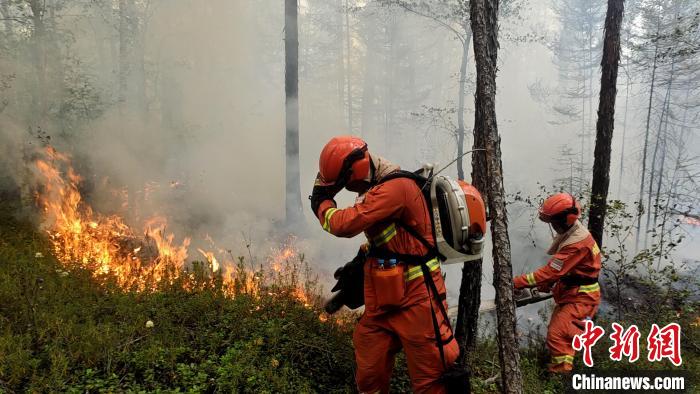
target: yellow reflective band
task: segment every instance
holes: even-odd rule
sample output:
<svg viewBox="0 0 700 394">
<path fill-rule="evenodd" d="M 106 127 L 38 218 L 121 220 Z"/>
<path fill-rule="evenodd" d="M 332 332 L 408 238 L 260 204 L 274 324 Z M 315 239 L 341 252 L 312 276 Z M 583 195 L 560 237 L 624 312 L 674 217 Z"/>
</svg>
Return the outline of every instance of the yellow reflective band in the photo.
<svg viewBox="0 0 700 394">
<path fill-rule="evenodd" d="M 573 364 L 574 356 L 570 355 L 565 355 L 561 356 L 553 356 L 551 359 L 551 363 L 554 364 L 559 364 L 564 363 Z"/>
<path fill-rule="evenodd" d="M 410 268 L 405 273 L 405 280 L 410 281 L 419 277 L 423 276 L 423 272 L 421 266 L 414 266 Z M 440 264 L 437 258 L 434 258 L 426 263 L 430 272 L 434 271 L 440 267 Z"/>
<path fill-rule="evenodd" d="M 336 208 L 330 208 L 328 209 L 327 209 L 324 215 L 324 220 L 323 229 L 328 232 L 330 233 L 331 232 L 330 227 L 330 220 L 333 215 L 338 209 Z"/>
<path fill-rule="evenodd" d="M 584 285 L 580 286 L 578 292 L 581 293 L 588 293 L 593 292 L 600 291 L 600 287 L 599 283 L 593 283 L 595 284 L 588 285 Z"/>
<path fill-rule="evenodd" d="M 396 224 L 391 224 L 377 236 L 373 237 L 372 242 L 375 246 L 379 246 L 388 243 L 396 234 Z"/>
<path fill-rule="evenodd" d="M 536 281 L 535 278 L 534 273 L 530 273 L 526 274 L 526 280 L 529 285 L 536 285 Z"/>
<path fill-rule="evenodd" d="M 594 243 L 593 247 L 592 248 L 592 252 L 594 256 L 598 256 L 596 255 L 600 254 L 600 250 L 597 244 L 598 243 Z"/>
</svg>

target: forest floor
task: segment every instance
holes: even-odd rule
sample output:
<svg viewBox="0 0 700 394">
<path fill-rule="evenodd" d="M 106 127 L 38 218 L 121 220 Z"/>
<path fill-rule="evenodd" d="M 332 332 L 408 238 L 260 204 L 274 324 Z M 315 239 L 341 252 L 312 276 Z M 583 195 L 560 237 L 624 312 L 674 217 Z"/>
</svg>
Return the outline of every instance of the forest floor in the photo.
<svg viewBox="0 0 700 394">
<path fill-rule="evenodd" d="M 0 392 L 270 392 L 304 392 L 339 393 L 354 392 L 354 368 L 351 338 L 356 314 L 347 313 L 340 319 L 322 319 L 320 302 L 305 305 L 284 290 L 263 297 L 242 294 L 232 298 L 217 290 L 185 291 L 177 287 L 154 293 L 126 293 L 113 286 L 96 283 L 88 272 L 77 270 L 66 271 L 52 256 L 48 242 L 32 223 L 13 218 L 11 206 L 0 206 Z M 539 340 L 523 351 L 521 362 L 526 393 L 556 393 L 564 391 L 562 378 L 547 375 L 543 368 L 545 353 Z M 473 357 L 476 361 L 472 381 L 475 393 L 498 392 L 497 384 L 485 382 L 498 372 L 497 346 L 492 339 L 483 339 Z M 404 359 L 398 356 L 392 383 L 392 392 L 411 392 Z"/>
</svg>

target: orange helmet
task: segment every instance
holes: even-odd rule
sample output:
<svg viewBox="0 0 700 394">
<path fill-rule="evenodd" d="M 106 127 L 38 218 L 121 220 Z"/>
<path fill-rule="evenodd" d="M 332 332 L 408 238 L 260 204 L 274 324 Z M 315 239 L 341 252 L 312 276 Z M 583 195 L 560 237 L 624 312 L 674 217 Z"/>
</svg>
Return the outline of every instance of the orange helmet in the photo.
<svg viewBox="0 0 700 394">
<path fill-rule="evenodd" d="M 352 172 L 349 179 L 343 180 L 346 182 L 365 179 L 368 175 L 370 170 L 370 160 L 366 142 L 359 137 L 351 136 L 338 136 L 331 139 L 324 147 L 321 152 L 319 161 L 320 181 L 321 186 L 328 186 L 333 185 L 347 175 L 347 171 L 352 167 Z"/>
<path fill-rule="evenodd" d="M 539 210 L 539 219 L 546 223 L 550 223 L 553 221 L 558 221 L 564 223 L 569 226 L 573 225 L 580 216 L 581 212 L 581 206 L 572 194 L 566 193 L 557 193 L 547 198 L 543 203 Z"/>
</svg>

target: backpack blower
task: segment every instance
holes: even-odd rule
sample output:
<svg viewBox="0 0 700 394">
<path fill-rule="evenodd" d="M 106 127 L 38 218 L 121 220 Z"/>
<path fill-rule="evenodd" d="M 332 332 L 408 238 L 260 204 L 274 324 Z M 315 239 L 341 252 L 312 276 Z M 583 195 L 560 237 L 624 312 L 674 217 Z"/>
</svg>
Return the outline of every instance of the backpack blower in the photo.
<svg viewBox="0 0 700 394">
<path fill-rule="evenodd" d="M 486 230 L 486 208 L 480 193 L 475 187 L 466 182 L 441 175 L 433 174 L 433 165 L 426 165 L 416 172 L 397 171 L 386 176 L 379 182 L 381 183 L 397 178 L 409 178 L 415 181 L 427 202 L 431 212 L 435 243 L 442 264 L 462 263 L 482 258 L 484 238 Z M 364 304 L 363 284 L 364 280 L 363 266 L 368 254 L 361 251 L 353 260 L 337 270 L 334 275 L 337 282 L 331 291 L 336 293 L 326 303 L 324 308 L 330 315 L 345 305 L 354 310 Z"/>
</svg>

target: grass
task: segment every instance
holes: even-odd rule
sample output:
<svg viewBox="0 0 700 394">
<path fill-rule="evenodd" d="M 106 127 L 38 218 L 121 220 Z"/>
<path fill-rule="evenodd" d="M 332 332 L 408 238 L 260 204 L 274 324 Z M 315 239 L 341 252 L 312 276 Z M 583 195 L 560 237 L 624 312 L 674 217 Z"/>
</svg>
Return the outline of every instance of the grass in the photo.
<svg viewBox="0 0 700 394">
<path fill-rule="evenodd" d="M 78 270 L 68 272 L 51 256 L 49 244 L 31 222 L 14 219 L 8 206 L 0 207 L 0 392 L 233 392 L 252 393 L 305 392 L 338 393 L 354 392 L 354 359 L 351 337 L 356 315 L 347 314 L 343 324 L 320 320 L 321 309 L 317 301 L 310 306 L 303 306 L 288 289 L 275 289 L 274 294 L 261 297 L 239 295 L 232 299 L 217 288 L 186 292 L 178 284 L 150 294 L 122 292 L 111 284 L 101 285 L 92 280 L 90 273 Z M 544 367 L 546 354 L 540 337 L 520 353 L 526 393 L 558 393 L 564 391 L 564 379 L 546 374 Z M 474 362 L 472 384 L 475 393 L 495 393 L 499 387 L 488 379 L 498 373 L 497 345 L 493 338 L 484 338 L 472 358 Z M 699 363 L 697 344 L 700 334 L 687 320 L 684 324 L 684 367 L 696 376 Z M 392 392 L 408 392 L 410 388 L 404 358 L 399 356 L 392 383 Z M 596 358 L 602 368 L 626 369 L 630 364 L 612 363 L 606 356 L 607 346 L 598 345 Z M 636 363 L 634 369 L 651 367 L 646 363 Z M 655 364 L 652 368 L 670 368 L 664 364 Z M 636 322 L 641 328 L 645 322 Z"/>
<path fill-rule="evenodd" d="M 86 392 L 143 391 L 302 392 L 351 392 L 353 385 L 353 352 L 350 340 L 352 325 L 321 322 L 319 308 L 302 306 L 289 292 L 277 291 L 274 296 L 258 297 L 239 295 L 232 299 L 217 290 L 186 292 L 174 286 L 161 292 L 149 294 L 125 293 L 110 285 L 102 286 L 95 283 L 87 272 L 76 270 L 67 273 L 50 255 L 49 245 L 30 223 L 12 219 L 6 209 L 0 215 L 0 357 L 0 391 L 15 392 Z M 153 327 L 147 327 L 147 321 L 153 322 Z"/>
</svg>

